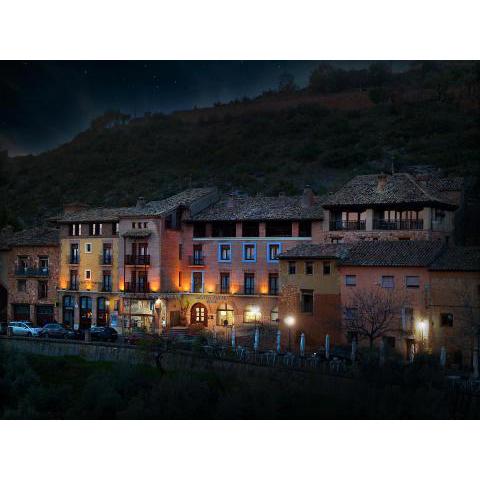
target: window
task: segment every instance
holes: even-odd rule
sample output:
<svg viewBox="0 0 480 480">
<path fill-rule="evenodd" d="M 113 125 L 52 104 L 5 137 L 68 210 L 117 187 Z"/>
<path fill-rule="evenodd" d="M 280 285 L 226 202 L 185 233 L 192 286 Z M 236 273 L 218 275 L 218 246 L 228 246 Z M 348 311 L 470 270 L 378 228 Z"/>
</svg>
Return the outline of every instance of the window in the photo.
<svg viewBox="0 0 480 480">
<path fill-rule="evenodd" d="M 178 287 L 181 288 L 182 286 L 182 271 L 179 271 L 178 274 Z"/>
<path fill-rule="evenodd" d="M 17 283 L 17 292 L 26 292 L 26 280 L 18 280 Z"/>
<path fill-rule="evenodd" d="M 85 269 L 85 280 L 91 280 L 91 270 L 87 269 L 86 271 Z"/>
<path fill-rule="evenodd" d="M 313 313 L 313 290 L 302 290 L 301 293 L 301 312 L 304 313 Z"/>
<path fill-rule="evenodd" d="M 115 235 L 116 233 L 116 236 L 119 232 L 119 222 L 115 222 L 113 225 L 113 231 Z"/>
<path fill-rule="evenodd" d="M 135 222 L 132 222 L 132 229 L 135 229 Z"/>
<path fill-rule="evenodd" d="M 440 325 L 443 327 L 453 327 L 453 314 L 451 313 L 440 313 Z"/>
<path fill-rule="evenodd" d="M 92 253 L 92 244 L 90 243 L 85 243 L 85 253 Z"/>
<path fill-rule="evenodd" d="M 192 272 L 192 292 L 195 293 L 203 293 L 203 272 Z"/>
<path fill-rule="evenodd" d="M 70 236 L 81 236 L 81 224 L 80 224 L 75 223 L 70 225 Z"/>
<path fill-rule="evenodd" d="M 332 237 L 331 239 L 331 243 L 334 244 L 339 244 L 343 243 L 343 238 L 341 237 Z"/>
<path fill-rule="evenodd" d="M 296 273 L 296 262 L 292 261 L 289 261 L 288 264 L 288 271 L 289 275 L 295 275 Z"/>
<path fill-rule="evenodd" d="M 323 262 L 323 275 L 330 275 L 331 271 L 331 266 L 330 262 Z"/>
<path fill-rule="evenodd" d="M 394 277 L 392 276 L 382 276 L 381 279 L 381 286 L 384 288 L 394 288 Z"/>
<path fill-rule="evenodd" d="M 244 273 L 244 294 L 247 295 L 251 295 L 255 294 L 255 277 L 254 273 Z"/>
<path fill-rule="evenodd" d="M 38 298 L 40 299 L 44 299 L 48 297 L 48 282 L 46 281 L 39 281 L 38 284 Z"/>
<path fill-rule="evenodd" d="M 183 245 L 181 244 L 179 244 L 178 256 L 179 260 L 182 260 L 183 254 Z"/>
<path fill-rule="evenodd" d="M 47 256 L 39 256 L 39 266 L 40 270 L 44 272 L 48 272 L 49 262 L 49 257 Z"/>
<path fill-rule="evenodd" d="M 28 267 L 28 257 L 26 256 L 18 256 L 17 259 L 18 269 L 22 271 L 27 269 Z"/>
<path fill-rule="evenodd" d="M 269 273 L 269 275 L 268 282 L 269 280 L 268 287 L 269 295 L 278 295 L 279 293 L 279 277 L 277 273 Z"/>
<path fill-rule="evenodd" d="M 142 228 L 142 223 L 140 222 L 137 223 L 137 228 L 140 229 Z"/>
<path fill-rule="evenodd" d="M 305 274 L 308 275 L 313 275 L 313 262 L 309 261 L 308 261 L 306 262 L 305 263 Z"/>
<path fill-rule="evenodd" d="M 103 225 L 104 224 L 98 223 L 94 223 L 90 225 L 90 235 L 94 236 L 98 236 L 102 235 Z"/>
<path fill-rule="evenodd" d="M 144 222 L 143 224 L 143 228 L 145 228 L 146 229 L 148 225 L 148 222 Z"/>
<path fill-rule="evenodd" d="M 224 272 L 220 273 L 220 293 L 225 294 L 231 293 L 230 292 L 230 273 L 228 272 Z"/>
<path fill-rule="evenodd" d="M 247 244 L 243 244 L 243 261 L 246 262 L 255 262 L 256 260 L 256 244 L 254 243 L 245 243 Z"/>
<path fill-rule="evenodd" d="M 203 245 L 201 244 L 195 244 L 197 245 L 193 245 L 193 260 L 192 264 L 195 265 L 203 265 L 205 264 L 204 260 L 203 251 Z"/>
<path fill-rule="evenodd" d="M 231 260 L 231 244 L 219 244 L 218 249 L 218 261 L 221 262 L 230 262 Z"/>
<path fill-rule="evenodd" d="M 356 275 L 346 275 L 345 278 L 345 285 L 349 287 L 353 287 L 356 286 Z"/>
<path fill-rule="evenodd" d="M 278 261 L 278 256 L 281 252 L 281 244 L 279 243 L 270 243 L 268 244 L 267 245 L 267 261 L 269 262 L 273 262 L 277 263 Z"/>
<path fill-rule="evenodd" d="M 70 273 L 70 278 L 69 289 L 72 290 L 77 290 L 78 288 L 79 283 L 78 280 L 78 271 L 76 270 L 71 270 Z"/>
<path fill-rule="evenodd" d="M 406 287 L 409 288 L 419 288 L 420 284 L 420 281 L 418 276 L 406 276 Z"/>
<path fill-rule="evenodd" d="M 409 307 L 403 307 L 401 311 L 402 327 L 403 331 L 407 334 L 413 334 L 413 308 Z"/>
<path fill-rule="evenodd" d="M 244 322 L 247 323 L 255 323 L 261 321 L 261 313 L 259 307 L 255 305 L 248 305 L 245 307 L 244 314 Z"/>
<path fill-rule="evenodd" d="M 228 304 L 224 303 L 219 306 L 217 310 L 217 326 L 232 326 L 234 323 L 234 310 L 232 306 Z"/>
<path fill-rule="evenodd" d="M 108 243 L 104 243 L 102 249 L 103 253 L 102 254 L 101 261 L 103 265 L 111 265 L 112 263 L 112 244 Z"/>
<path fill-rule="evenodd" d="M 271 310 L 270 319 L 273 322 L 277 322 L 277 324 L 279 320 L 278 307 L 275 307 Z"/>
<path fill-rule="evenodd" d="M 102 291 L 107 292 L 111 292 L 112 290 L 112 279 L 111 272 L 109 271 L 103 271 L 102 277 Z"/>
<path fill-rule="evenodd" d="M 299 224 L 299 236 L 302 237 L 311 237 L 311 229 L 312 225 L 311 221 L 300 221 Z"/>
</svg>

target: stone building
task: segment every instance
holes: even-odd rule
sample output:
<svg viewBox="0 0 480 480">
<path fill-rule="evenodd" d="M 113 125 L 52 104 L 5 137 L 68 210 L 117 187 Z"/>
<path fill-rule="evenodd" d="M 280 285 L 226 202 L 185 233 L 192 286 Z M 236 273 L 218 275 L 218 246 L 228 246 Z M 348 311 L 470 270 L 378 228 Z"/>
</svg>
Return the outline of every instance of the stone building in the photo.
<svg viewBox="0 0 480 480">
<path fill-rule="evenodd" d="M 7 315 L 8 321 L 31 321 L 34 325 L 42 326 L 47 323 L 53 322 L 58 319 L 57 297 L 57 291 L 59 280 L 60 253 L 59 232 L 57 228 L 39 227 L 15 233 L 8 240 L 8 262 L 7 266 L 8 284 L 8 306 Z"/>
<path fill-rule="evenodd" d="M 324 231 L 324 241 L 328 243 L 347 243 L 360 240 L 429 240 L 442 239 L 448 241 L 461 241 L 462 224 L 464 203 L 463 198 L 463 178 L 438 178 L 430 176 L 414 176 L 403 172 L 391 175 L 384 174 L 356 176 L 336 192 L 328 196 L 322 204 L 325 210 Z"/>
</svg>

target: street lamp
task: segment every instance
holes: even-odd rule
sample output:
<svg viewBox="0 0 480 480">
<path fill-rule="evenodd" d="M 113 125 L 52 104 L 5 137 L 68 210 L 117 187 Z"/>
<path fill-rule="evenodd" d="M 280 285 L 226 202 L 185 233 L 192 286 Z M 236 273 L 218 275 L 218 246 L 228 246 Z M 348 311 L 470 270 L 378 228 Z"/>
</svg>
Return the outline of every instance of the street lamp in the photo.
<svg viewBox="0 0 480 480">
<path fill-rule="evenodd" d="M 292 328 L 295 323 L 295 320 L 293 316 L 287 316 L 284 320 L 284 322 L 288 329 L 288 351 L 291 352 L 291 326 Z"/>
<path fill-rule="evenodd" d="M 257 325 L 257 318 L 260 313 L 260 308 L 257 306 L 252 306 L 251 311 L 253 313 L 254 317 L 254 322 L 255 328 Z"/>
<path fill-rule="evenodd" d="M 418 325 L 421 333 L 421 343 L 423 349 L 424 347 L 424 336 L 426 327 L 426 323 L 424 320 L 420 320 Z"/>
</svg>

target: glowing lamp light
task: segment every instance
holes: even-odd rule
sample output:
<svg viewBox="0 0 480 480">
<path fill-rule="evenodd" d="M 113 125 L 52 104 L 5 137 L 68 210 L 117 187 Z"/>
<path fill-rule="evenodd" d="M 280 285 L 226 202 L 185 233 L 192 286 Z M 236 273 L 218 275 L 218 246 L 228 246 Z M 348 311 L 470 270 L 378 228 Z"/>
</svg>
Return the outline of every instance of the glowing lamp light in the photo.
<svg viewBox="0 0 480 480">
<path fill-rule="evenodd" d="M 155 306 L 156 308 L 160 308 L 161 304 L 161 299 L 159 298 L 158 297 L 155 301 Z"/>
<path fill-rule="evenodd" d="M 251 313 L 255 315 L 256 316 L 260 314 L 260 308 L 257 306 L 253 306 L 251 309 Z"/>
<path fill-rule="evenodd" d="M 284 320 L 286 326 L 290 328 L 291 327 L 295 324 L 295 320 L 293 316 L 287 316 Z"/>
</svg>

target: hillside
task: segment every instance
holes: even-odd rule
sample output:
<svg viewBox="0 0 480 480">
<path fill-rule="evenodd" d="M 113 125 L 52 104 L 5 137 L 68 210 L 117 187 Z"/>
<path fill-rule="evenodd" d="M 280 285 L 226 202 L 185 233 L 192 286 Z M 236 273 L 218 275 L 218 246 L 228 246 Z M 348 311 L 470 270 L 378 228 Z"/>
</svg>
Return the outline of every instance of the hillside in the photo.
<svg viewBox="0 0 480 480">
<path fill-rule="evenodd" d="M 412 165 L 428 164 L 441 169 L 447 174 L 462 174 L 472 179 L 472 193 L 478 186 L 480 148 L 479 91 L 480 75 L 477 63 L 439 65 L 433 70 L 417 69 L 373 83 L 358 79 L 358 72 L 342 73 L 343 83 L 338 80 L 332 84 L 341 86 L 340 91 L 322 80 L 333 74 L 331 70 L 318 80 L 313 77 L 308 88 L 300 90 L 288 85 L 278 91 L 266 92 L 258 98 L 168 115 L 149 114 L 139 119 L 110 113 L 92 123 L 92 127 L 57 149 L 37 155 L 4 159 L 1 166 L 0 198 L 3 202 L 0 223 L 16 222 L 20 225 L 35 223 L 58 210 L 64 202 L 83 201 L 93 205 L 128 205 L 141 195 L 149 199 L 161 198 L 188 186 L 216 185 L 225 190 L 240 190 L 252 193 L 296 193 L 306 184 L 311 184 L 317 193 L 328 191 L 355 174 L 394 168 L 400 170 Z"/>
</svg>

